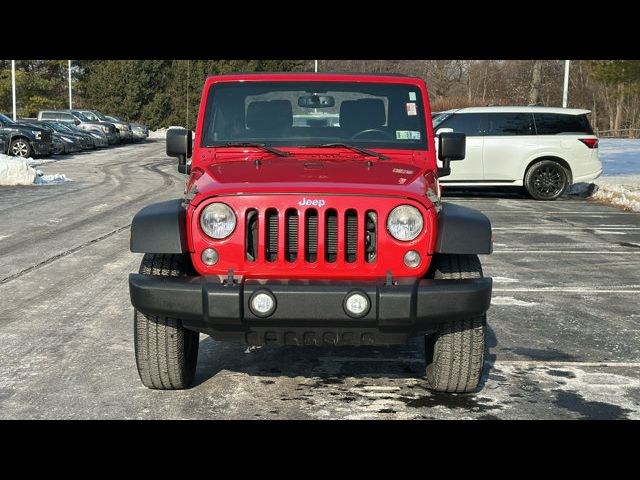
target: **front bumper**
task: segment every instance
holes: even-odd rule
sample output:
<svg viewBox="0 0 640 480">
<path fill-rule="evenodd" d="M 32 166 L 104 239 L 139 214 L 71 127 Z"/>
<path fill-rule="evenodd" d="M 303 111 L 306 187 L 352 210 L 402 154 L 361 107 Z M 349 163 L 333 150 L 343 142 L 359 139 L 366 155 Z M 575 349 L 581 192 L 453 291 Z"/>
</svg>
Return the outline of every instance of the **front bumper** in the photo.
<svg viewBox="0 0 640 480">
<path fill-rule="evenodd" d="M 422 280 L 400 279 L 392 285 L 376 281 L 282 280 L 237 280 L 231 285 L 218 275 L 173 278 L 141 274 L 129 274 L 130 300 L 136 309 L 147 314 L 180 318 L 186 328 L 209 334 L 215 339 L 237 341 L 254 345 L 270 344 L 315 345 L 393 344 L 406 342 L 412 336 L 436 330 L 439 324 L 446 321 L 469 318 L 484 314 L 491 304 L 492 278 L 460 280 Z M 268 290 L 276 299 L 276 309 L 268 318 L 255 316 L 249 307 L 249 299 L 255 290 Z M 366 293 L 371 305 L 368 313 L 360 318 L 351 318 L 345 311 L 343 305 L 346 295 L 354 290 Z"/>
<path fill-rule="evenodd" d="M 54 147 L 52 142 L 36 141 L 32 143 L 34 154 L 39 155 L 48 155 L 54 153 Z"/>
<path fill-rule="evenodd" d="M 132 139 L 133 138 L 133 134 L 132 131 L 128 130 L 119 130 L 118 133 L 119 136 L 121 141 L 127 141 Z"/>
</svg>

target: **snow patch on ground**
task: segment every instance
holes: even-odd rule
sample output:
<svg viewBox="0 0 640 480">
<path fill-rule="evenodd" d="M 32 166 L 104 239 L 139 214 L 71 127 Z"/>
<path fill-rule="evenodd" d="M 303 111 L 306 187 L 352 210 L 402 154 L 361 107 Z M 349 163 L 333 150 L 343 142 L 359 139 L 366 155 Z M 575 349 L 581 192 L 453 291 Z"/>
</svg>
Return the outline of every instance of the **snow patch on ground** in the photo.
<svg viewBox="0 0 640 480">
<path fill-rule="evenodd" d="M 71 181 L 64 175 L 57 174 L 51 175 L 45 175 L 39 170 L 37 170 L 31 166 L 34 162 L 33 158 L 24 159 L 0 154 L 0 186 L 35 185 L 57 184 Z"/>
<path fill-rule="evenodd" d="M 530 306 L 537 305 L 537 302 L 529 302 L 518 300 L 512 297 L 506 297 L 498 296 L 492 298 L 491 303 L 493 305 L 505 305 L 526 306 Z"/>
<path fill-rule="evenodd" d="M 64 174 L 53 174 L 55 175 L 38 175 L 35 180 L 34 183 L 38 185 L 56 184 L 63 183 L 70 181 Z M 39 170 L 38 172 L 40 174 L 42 173 Z"/>
</svg>

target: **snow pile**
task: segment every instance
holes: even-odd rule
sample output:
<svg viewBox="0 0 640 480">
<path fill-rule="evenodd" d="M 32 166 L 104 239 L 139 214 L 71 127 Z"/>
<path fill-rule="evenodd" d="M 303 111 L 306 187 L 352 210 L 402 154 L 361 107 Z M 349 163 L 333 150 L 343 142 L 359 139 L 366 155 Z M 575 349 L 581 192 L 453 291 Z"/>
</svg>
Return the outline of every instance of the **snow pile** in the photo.
<svg viewBox="0 0 640 480">
<path fill-rule="evenodd" d="M 63 183 L 71 180 L 64 175 L 59 174 L 51 175 L 44 175 L 43 172 L 32 167 L 33 159 L 30 158 L 26 159 L 0 154 L 0 186 L 33 185 L 31 184 L 42 185 Z"/>
<path fill-rule="evenodd" d="M 36 178 L 34 183 L 38 185 L 56 184 L 63 183 L 70 181 L 64 174 L 44 175 L 38 169 L 38 175 Z"/>
<path fill-rule="evenodd" d="M 603 177 L 594 181 L 596 187 L 590 197 L 595 200 L 601 202 L 624 208 L 625 210 L 640 211 L 640 175 L 628 175 L 630 176 Z"/>
<path fill-rule="evenodd" d="M 153 139 L 165 139 L 166 137 L 166 132 L 171 129 L 183 128 L 185 127 L 177 126 L 171 126 L 167 128 L 161 128 L 151 131 L 150 129 L 148 138 Z M 196 135 L 195 134 L 192 130 L 192 135 Z"/>
<path fill-rule="evenodd" d="M 28 161 L 34 159 L 24 159 L 0 154 L 0 185 L 8 186 L 23 185 L 28 185 L 33 184 L 37 176 L 37 172 L 35 169 L 28 165 Z"/>
<path fill-rule="evenodd" d="M 169 130 L 165 128 L 161 128 L 156 130 L 150 131 L 149 132 L 148 138 L 151 139 L 165 139 L 166 137 L 166 131 Z"/>
<path fill-rule="evenodd" d="M 166 137 L 166 132 L 171 129 L 181 128 L 185 128 L 184 127 L 176 126 L 170 126 L 167 128 L 161 128 L 149 132 L 149 137 L 147 138 L 158 139 L 165 139 Z"/>
</svg>

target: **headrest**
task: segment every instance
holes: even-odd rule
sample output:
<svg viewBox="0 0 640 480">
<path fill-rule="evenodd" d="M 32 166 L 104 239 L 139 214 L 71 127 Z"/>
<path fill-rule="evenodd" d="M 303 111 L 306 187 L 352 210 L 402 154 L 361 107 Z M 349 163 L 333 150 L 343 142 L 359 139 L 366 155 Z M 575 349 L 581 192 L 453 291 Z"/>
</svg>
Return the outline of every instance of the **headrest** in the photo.
<svg viewBox="0 0 640 480">
<path fill-rule="evenodd" d="M 361 99 L 357 100 L 349 100 L 341 102 L 340 111 L 340 127 L 355 131 L 373 128 L 378 128 L 384 125 L 386 121 L 386 115 L 383 101 L 379 99 Z"/>
<path fill-rule="evenodd" d="M 255 130 L 273 130 L 292 126 L 293 122 L 292 107 L 291 102 L 287 100 L 272 100 L 270 101 L 256 101 L 249 104 L 246 116 L 246 124 L 248 129 Z"/>
</svg>

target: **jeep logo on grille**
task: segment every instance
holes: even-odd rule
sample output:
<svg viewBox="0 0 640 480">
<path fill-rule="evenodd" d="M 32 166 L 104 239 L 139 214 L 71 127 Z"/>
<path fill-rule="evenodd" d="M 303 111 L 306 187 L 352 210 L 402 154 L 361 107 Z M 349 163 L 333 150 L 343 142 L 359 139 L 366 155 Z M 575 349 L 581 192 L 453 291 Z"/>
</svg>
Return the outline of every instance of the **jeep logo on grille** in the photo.
<svg viewBox="0 0 640 480">
<path fill-rule="evenodd" d="M 321 199 L 322 200 L 314 199 L 316 200 L 306 199 L 304 196 L 303 199 L 297 203 L 301 206 L 316 206 L 321 208 L 322 207 L 326 204 L 326 201 Z"/>
</svg>

